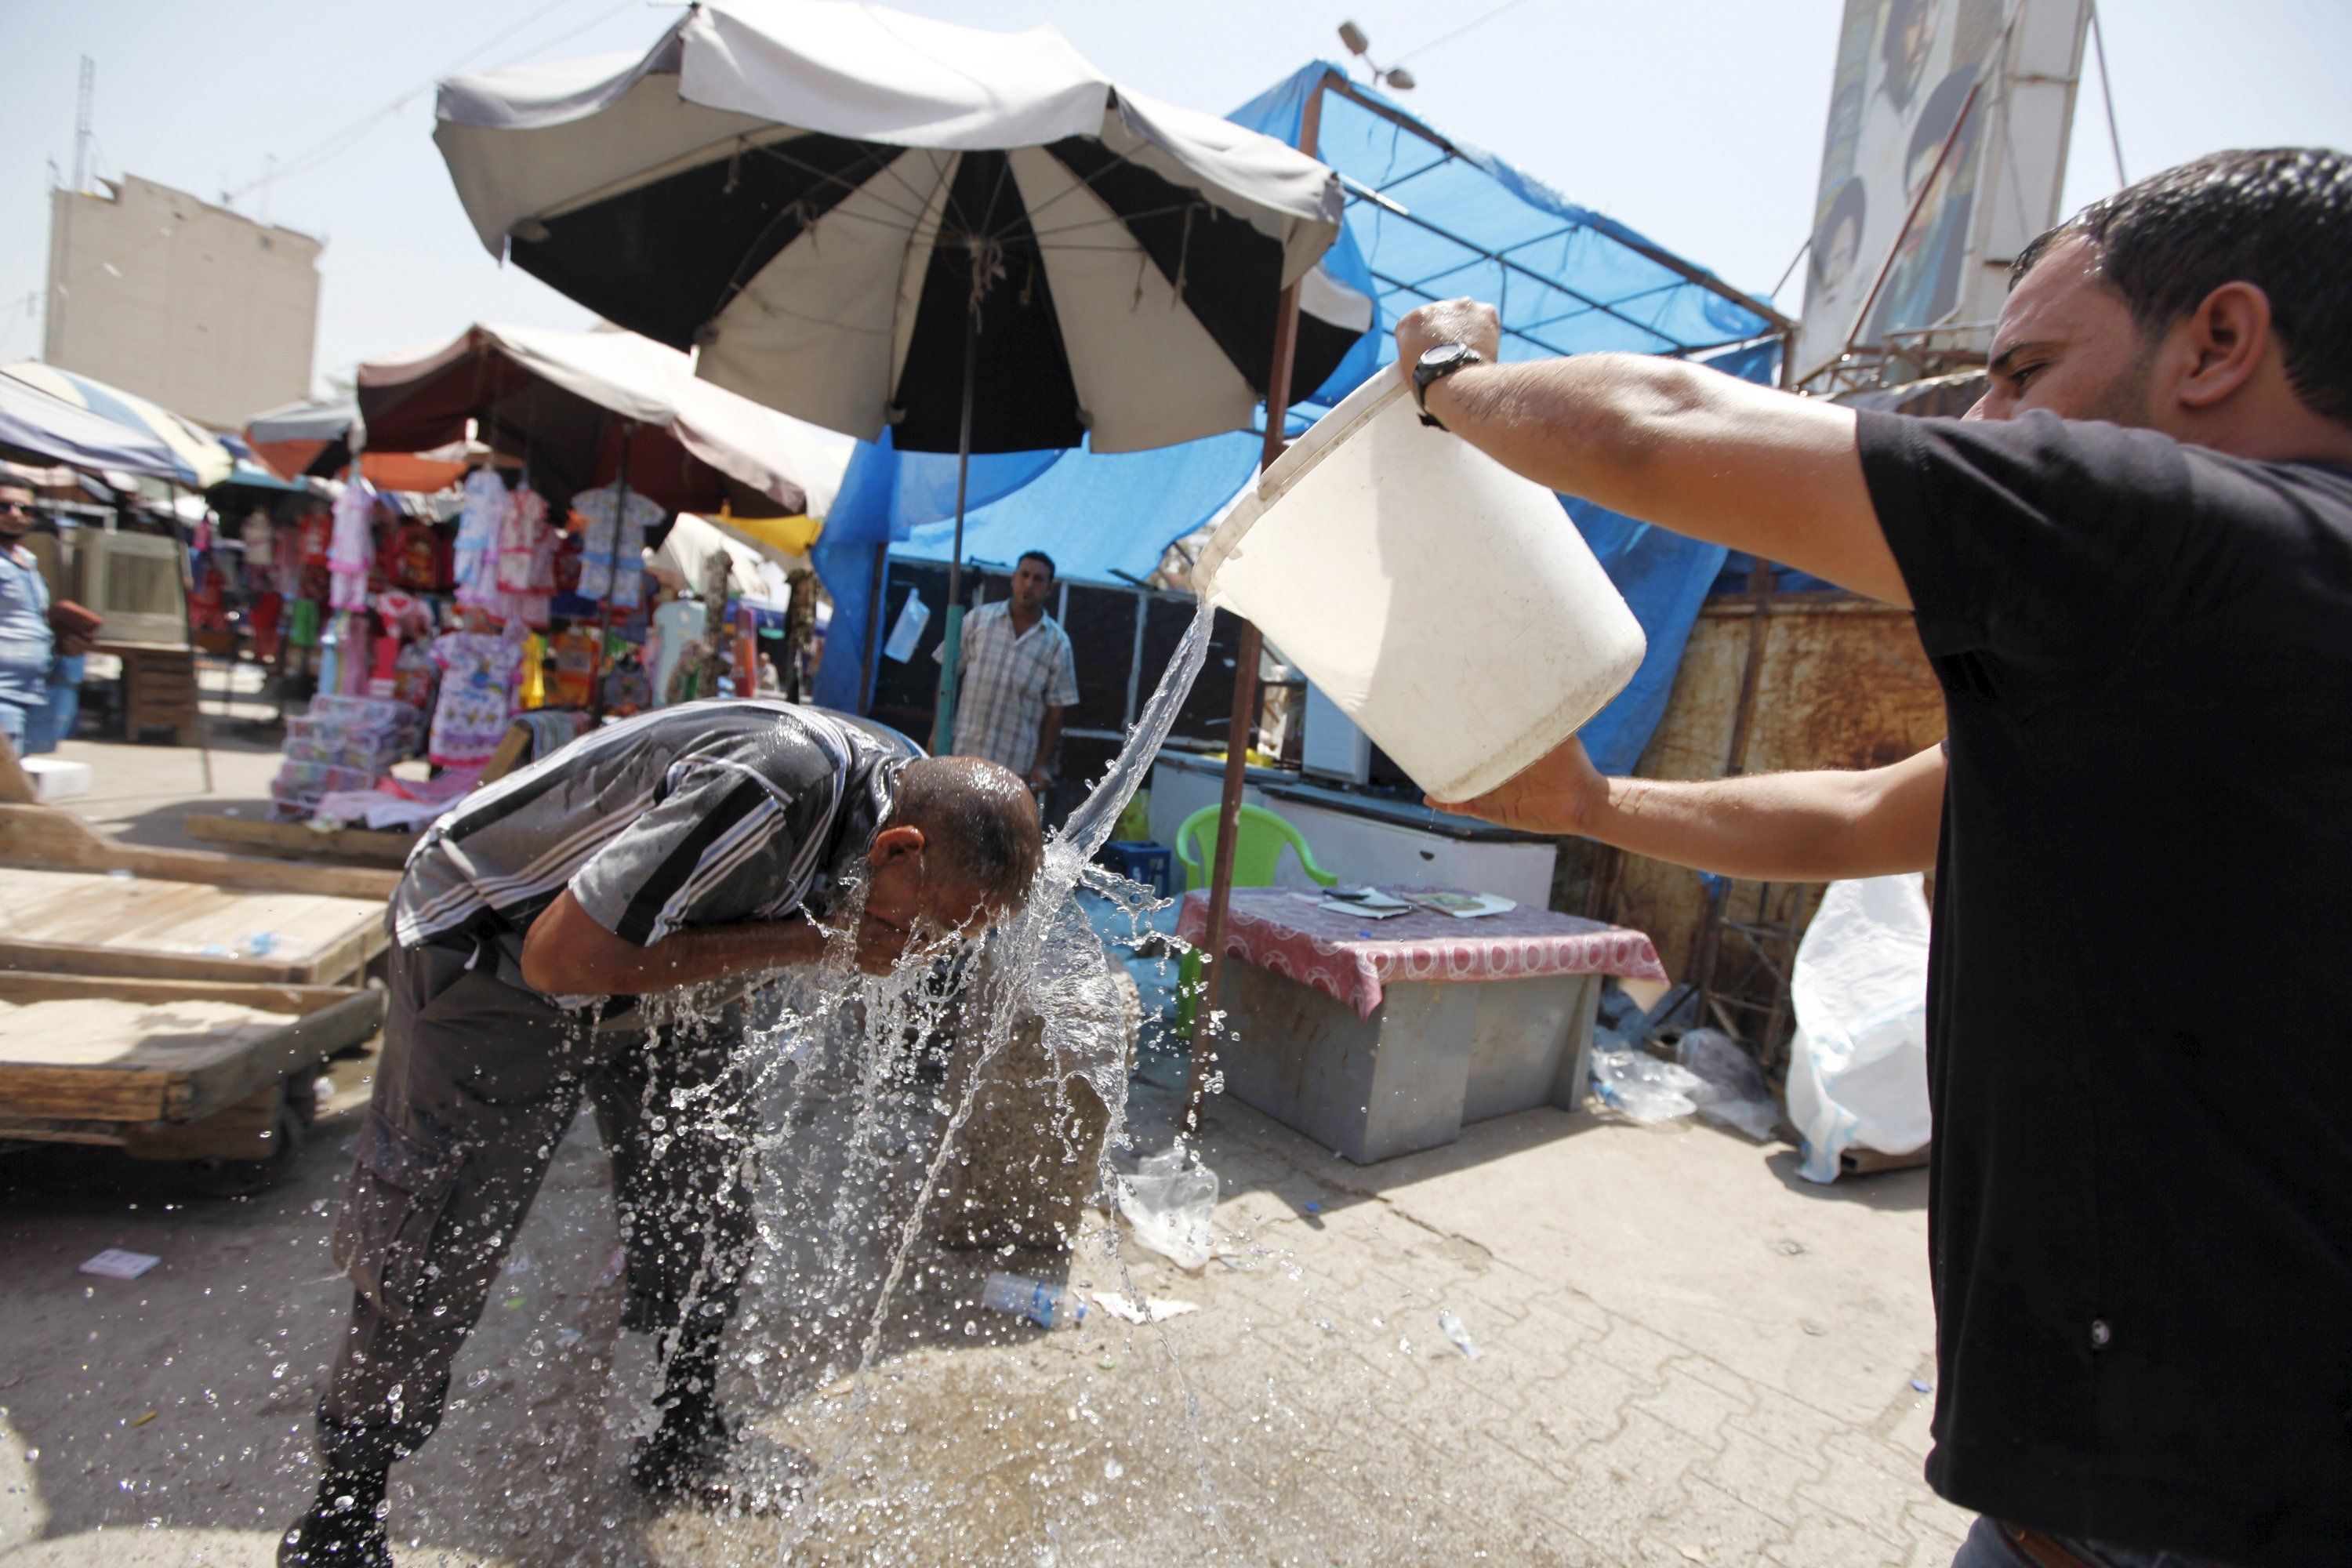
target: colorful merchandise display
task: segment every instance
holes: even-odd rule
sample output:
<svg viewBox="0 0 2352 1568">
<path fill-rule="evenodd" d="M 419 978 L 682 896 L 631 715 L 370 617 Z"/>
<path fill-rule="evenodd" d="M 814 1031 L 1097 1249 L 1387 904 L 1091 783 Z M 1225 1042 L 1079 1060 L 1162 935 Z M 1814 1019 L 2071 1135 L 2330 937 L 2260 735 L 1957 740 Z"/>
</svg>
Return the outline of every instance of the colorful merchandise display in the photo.
<svg viewBox="0 0 2352 1568">
<path fill-rule="evenodd" d="M 457 598 L 462 603 L 494 608 L 498 601 L 497 565 L 499 535 L 511 504 L 507 483 L 494 468 L 485 467 L 469 473 L 463 485 L 465 500 L 452 553 L 451 571 Z"/>
<path fill-rule="evenodd" d="M 572 498 L 570 510 L 585 522 L 578 594 L 585 599 L 625 608 L 637 606 L 642 597 L 643 561 L 646 530 L 660 522 L 665 513 L 657 504 L 625 487 L 614 485 L 584 490 Z"/>
<path fill-rule="evenodd" d="M 427 749 L 428 760 L 443 767 L 475 765 L 486 762 L 496 748 L 512 710 L 514 689 L 522 660 L 522 638 L 514 628 L 502 633 L 446 632 L 429 644 L 429 654 L 442 679 L 434 709 Z"/>
</svg>

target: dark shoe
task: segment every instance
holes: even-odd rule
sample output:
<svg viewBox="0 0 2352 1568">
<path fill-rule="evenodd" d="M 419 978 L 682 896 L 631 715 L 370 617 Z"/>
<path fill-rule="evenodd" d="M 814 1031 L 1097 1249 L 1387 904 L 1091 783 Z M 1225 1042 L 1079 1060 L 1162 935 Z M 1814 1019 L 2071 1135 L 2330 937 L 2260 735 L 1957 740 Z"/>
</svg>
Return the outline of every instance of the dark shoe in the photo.
<svg viewBox="0 0 2352 1568">
<path fill-rule="evenodd" d="M 394 1568 L 383 1521 L 372 1512 L 363 1515 L 354 1509 L 336 1510 L 331 1505 L 323 1510 L 316 1505 L 282 1536 L 277 1556 L 278 1568 Z"/>
<path fill-rule="evenodd" d="M 389 1466 L 330 1463 L 310 1510 L 282 1536 L 277 1559 L 279 1568 L 394 1568 L 383 1520 Z"/>
<path fill-rule="evenodd" d="M 667 1412 L 657 1428 L 640 1442 L 630 1466 L 630 1479 L 639 1490 L 656 1502 L 688 1500 L 717 1502 L 728 1501 L 729 1489 L 724 1479 L 735 1438 L 729 1423 L 714 1406 L 699 1402 L 677 1404 Z"/>
<path fill-rule="evenodd" d="M 674 1409 L 656 1431 L 641 1442 L 630 1469 L 631 1479 L 643 1494 L 658 1507 L 682 1503 L 761 1514 L 776 1513 L 788 1507 L 817 1468 L 806 1454 L 755 1434 L 739 1437 L 720 1416 L 704 1406 L 690 1413 Z"/>
</svg>

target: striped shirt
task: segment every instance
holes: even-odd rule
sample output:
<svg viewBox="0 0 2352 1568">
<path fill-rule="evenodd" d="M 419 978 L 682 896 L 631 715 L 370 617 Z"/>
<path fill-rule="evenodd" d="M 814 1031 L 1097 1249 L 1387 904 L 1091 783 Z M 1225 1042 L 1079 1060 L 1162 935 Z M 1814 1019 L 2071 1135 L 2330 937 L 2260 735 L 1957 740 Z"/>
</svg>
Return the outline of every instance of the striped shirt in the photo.
<svg viewBox="0 0 2352 1568">
<path fill-rule="evenodd" d="M 963 621 L 952 751 L 955 755 L 992 759 L 1025 777 L 1034 765 L 1046 707 L 1067 707 L 1077 700 L 1073 652 L 1065 630 L 1049 616 L 1042 615 L 1027 632 L 1015 635 L 1007 601 L 998 601 L 971 611 Z"/>
<path fill-rule="evenodd" d="M 716 700 L 662 709 L 593 731 L 541 761 L 479 789 L 434 823 L 412 851 L 391 909 L 393 936 L 405 947 L 458 931 L 485 935 L 510 957 L 519 953 L 519 937 L 566 886 L 591 918 L 630 942 L 648 947 L 683 926 L 779 919 L 804 906 L 820 914 L 888 812 L 898 772 L 920 749 L 882 725 L 772 700 Z"/>
</svg>

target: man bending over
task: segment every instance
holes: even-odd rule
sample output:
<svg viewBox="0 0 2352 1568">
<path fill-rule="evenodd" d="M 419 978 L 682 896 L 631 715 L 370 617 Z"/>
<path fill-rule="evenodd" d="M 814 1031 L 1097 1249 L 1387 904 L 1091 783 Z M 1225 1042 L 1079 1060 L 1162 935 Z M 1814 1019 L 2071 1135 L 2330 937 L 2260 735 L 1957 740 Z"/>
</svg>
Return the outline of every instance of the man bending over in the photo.
<svg viewBox="0 0 2352 1568">
<path fill-rule="evenodd" d="M 280 1544 L 281 1565 L 391 1564 L 383 1518 L 389 1465 L 418 1449 L 438 1425 L 451 1368 L 584 1092 L 592 1100 L 611 1163 L 627 1265 L 624 1328 L 663 1335 L 663 1420 L 636 1452 L 631 1477 L 657 1497 L 714 1485 L 729 1445 L 715 1394 L 719 1343 L 751 1248 L 754 1124 L 735 1053 L 743 1022 L 733 1003 L 703 1022 L 648 1026 L 634 1010 L 642 994 L 819 962 L 829 943 L 817 921 L 857 921 L 845 939 L 859 969 L 885 974 L 903 959 L 976 934 L 1022 904 L 1043 858 L 1034 797 L 1011 771 L 977 759 L 930 759 L 896 732 L 840 715 L 770 700 L 688 703 L 607 726 L 472 795 L 432 826 L 413 852 L 391 908 L 390 1007 L 374 1091 L 336 1237 L 336 1258 L 356 1285 L 352 1320 L 318 1409 L 323 1477 L 316 1500 Z"/>
</svg>

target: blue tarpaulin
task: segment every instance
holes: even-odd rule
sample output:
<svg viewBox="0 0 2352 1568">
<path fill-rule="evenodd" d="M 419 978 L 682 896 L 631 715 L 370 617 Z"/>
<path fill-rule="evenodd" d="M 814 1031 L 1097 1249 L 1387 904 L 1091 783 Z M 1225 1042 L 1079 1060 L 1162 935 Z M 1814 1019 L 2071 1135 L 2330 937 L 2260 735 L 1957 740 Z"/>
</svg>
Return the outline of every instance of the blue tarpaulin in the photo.
<svg viewBox="0 0 2352 1568">
<path fill-rule="evenodd" d="M 1334 402 L 1395 356 L 1391 329 L 1401 315 L 1425 301 L 1466 294 L 1496 304 L 1503 318 L 1506 360 L 1615 350 L 1690 356 L 1750 380 L 1769 381 L 1777 365 L 1776 319 L 1631 229 L 1574 203 L 1495 156 L 1447 138 L 1366 87 L 1325 90 L 1340 68 L 1318 62 L 1231 115 L 1237 123 L 1296 142 L 1308 96 L 1321 90 L 1318 155 L 1339 173 L 1349 196 L 1345 227 L 1322 265 L 1337 279 L 1376 300 L 1374 330 L 1291 418 Z M 1085 450 L 973 458 L 965 559 L 1010 563 L 1024 549 L 1045 549 L 1067 576 L 1103 582 L 1150 571 L 1170 543 L 1210 519 L 1254 470 L 1260 437 L 1243 432 L 1152 452 L 1099 457 Z M 951 548 L 955 463 L 952 455 L 896 454 L 885 444 L 860 447 L 814 555 L 836 606 L 817 698 L 831 706 L 855 706 L 864 654 L 873 636 L 874 545 L 888 540 L 895 554 L 944 561 Z M 1698 607 L 1724 563 L 1725 552 L 1564 498 L 1564 504 L 1643 625 L 1650 651 L 1629 689 L 1583 731 L 1603 771 L 1629 772 L 1658 721 Z"/>
</svg>

